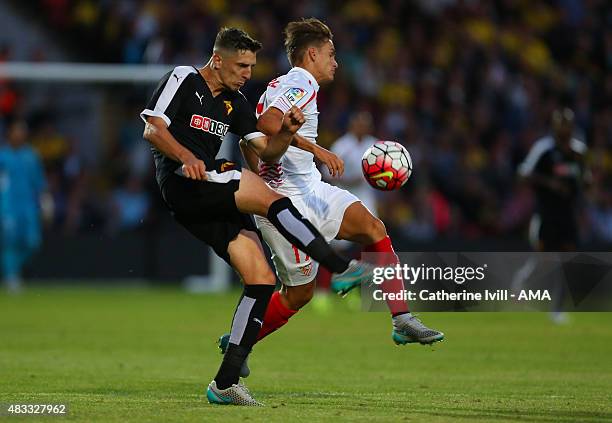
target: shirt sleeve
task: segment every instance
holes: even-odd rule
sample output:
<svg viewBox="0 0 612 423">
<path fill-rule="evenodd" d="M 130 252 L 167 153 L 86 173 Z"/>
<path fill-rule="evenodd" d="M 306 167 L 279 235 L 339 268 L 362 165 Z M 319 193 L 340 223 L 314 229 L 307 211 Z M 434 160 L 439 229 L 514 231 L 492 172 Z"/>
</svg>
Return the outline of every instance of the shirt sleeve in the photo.
<svg viewBox="0 0 612 423">
<path fill-rule="evenodd" d="M 154 116 L 162 118 L 169 127 L 178 110 L 187 90 L 186 89 L 187 84 L 183 84 L 191 73 L 195 73 L 195 69 L 186 66 L 182 66 L 176 68 L 171 72 L 164 76 L 156 88 L 146 107 L 140 114 L 141 118 L 146 122 L 146 116 Z"/>
<path fill-rule="evenodd" d="M 236 102 L 234 113 L 230 126 L 229 131 L 230 132 L 247 141 L 260 137 L 264 137 L 265 135 L 256 129 L 257 122 L 257 118 L 253 109 L 247 100 L 241 94 L 235 102 Z"/>
<path fill-rule="evenodd" d="M 545 138 L 536 142 L 531 149 L 522 163 L 518 166 L 518 174 L 523 177 L 531 176 L 534 172 L 541 171 L 543 164 L 543 158 L 548 151 L 554 146 L 554 142 L 549 138 Z"/>
<path fill-rule="evenodd" d="M 271 102 L 270 107 L 274 107 L 285 113 L 293 106 L 296 106 L 303 109 L 308 103 L 314 99 L 316 95 L 316 91 L 307 79 L 303 79 L 293 79 L 283 83 L 284 84 L 280 88 L 278 96 Z"/>
</svg>

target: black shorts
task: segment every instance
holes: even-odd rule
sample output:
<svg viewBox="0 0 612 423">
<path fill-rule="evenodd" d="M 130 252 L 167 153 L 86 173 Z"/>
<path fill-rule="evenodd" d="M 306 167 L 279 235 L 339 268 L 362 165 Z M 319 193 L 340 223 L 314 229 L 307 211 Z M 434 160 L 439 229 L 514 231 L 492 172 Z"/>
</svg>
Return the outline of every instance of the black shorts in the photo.
<svg viewBox="0 0 612 423">
<path fill-rule="evenodd" d="M 576 220 L 572 215 L 565 218 L 552 218 L 545 216 L 540 216 L 541 221 L 538 234 L 538 239 L 541 243 L 544 251 L 564 251 L 568 248 L 572 249 L 577 246 L 579 239 L 579 235 L 578 224 Z"/>
<path fill-rule="evenodd" d="M 235 239 L 241 230 L 247 230 L 259 233 L 251 216 L 240 212 L 236 206 L 234 194 L 238 189 L 240 181 L 237 179 L 222 183 L 192 180 L 175 174 L 170 174 L 166 179 L 161 189 L 163 199 L 177 221 L 196 237 L 213 248 L 216 254 L 230 264 L 230 258 L 227 250 L 230 242 Z"/>
</svg>

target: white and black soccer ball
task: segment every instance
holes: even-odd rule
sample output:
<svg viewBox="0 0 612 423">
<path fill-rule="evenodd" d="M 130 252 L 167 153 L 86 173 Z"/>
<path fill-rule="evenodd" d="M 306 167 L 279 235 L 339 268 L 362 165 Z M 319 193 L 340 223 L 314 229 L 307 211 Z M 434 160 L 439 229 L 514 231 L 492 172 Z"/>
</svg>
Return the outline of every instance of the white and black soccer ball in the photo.
<svg viewBox="0 0 612 423">
<path fill-rule="evenodd" d="M 398 189 L 406 183 L 412 172 L 412 162 L 410 154 L 404 146 L 394 141 L 378 141 L 367 149 L 362 158 L 362 168 L 364 176 L 370 185 L 378 190 L 389 191 Z"/>
</svg>

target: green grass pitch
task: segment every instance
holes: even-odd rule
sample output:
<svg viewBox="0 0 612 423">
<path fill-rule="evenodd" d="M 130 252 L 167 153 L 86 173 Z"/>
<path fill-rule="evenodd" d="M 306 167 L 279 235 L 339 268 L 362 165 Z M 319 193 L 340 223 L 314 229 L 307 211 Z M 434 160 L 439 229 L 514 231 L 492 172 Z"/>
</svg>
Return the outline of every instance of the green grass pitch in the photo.
<svg viewBox="0 0 612 423">
<path fill-rule="evenodd" d="M 481 422 L 492 421 L 579 422 L 612 421 L 612 313 L 585 313 L 572 315 L 571 325 L 553 326 L 544 313 L 428 313 L 421 316 L 427 324 L 445 331 L 447 340 L 432 347 L 416 345 L 397 347 L 390 340 L 390 319 L 385 313 L 364 313 L 333 297 L 327 307 L 312 303 L 281 330 L 257 345 L 249 362 L 253 373 L 247 382 L 256 397 L 267 405 L 263 409 L 208 405 L 204 390 L 215 373 L 221 359 L 214 340 L 228 328 L 238 292 L 219 295 L 191 295 L 172 289 L 33 289 L 13 298 L 0 293 L 0 403 L 68 403 L 69 411 L 66 417 L 0 417 L 3 421 L 169 422 L 254 421 L 279 422 L 297 421 L 364 422 Z"/>
</svg>

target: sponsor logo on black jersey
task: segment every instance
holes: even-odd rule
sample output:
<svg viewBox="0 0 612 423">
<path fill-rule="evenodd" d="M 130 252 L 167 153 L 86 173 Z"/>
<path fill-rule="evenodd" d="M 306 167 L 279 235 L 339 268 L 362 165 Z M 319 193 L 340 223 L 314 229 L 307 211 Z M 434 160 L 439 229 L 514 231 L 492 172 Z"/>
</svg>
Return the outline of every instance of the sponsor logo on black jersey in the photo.
<svg viewBox="0 0 612 423">
<path fill-rule="evenodd" d="M 209 118 L 194 114 L 191 118 L 190 127 L 201 130 L 221 137 L 225 136 L 229 129 L 229 125 Z"/>
</svg>

